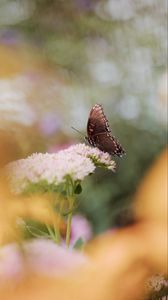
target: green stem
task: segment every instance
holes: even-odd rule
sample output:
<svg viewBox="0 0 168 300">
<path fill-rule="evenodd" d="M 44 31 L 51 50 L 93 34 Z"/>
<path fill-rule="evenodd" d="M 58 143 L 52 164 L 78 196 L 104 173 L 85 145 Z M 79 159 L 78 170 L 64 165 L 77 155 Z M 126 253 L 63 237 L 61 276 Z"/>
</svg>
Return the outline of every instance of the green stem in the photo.
<svg viewBox="0 0 168 300">
<path fill-rule="evenodd" d="M 57 227 L 54 221 L 53 224 L 54 233 L 57 244 L 60 244 L 61 238 L 60 236 L 59 225 Z"/>
<path fill-rule="evenodd" d="M 69 247 L 70 243 L 71 233 L 71 229 L 72 215 L 72 211 L 74 203 L 74 189 L 73 182 L 71 178 L 68 178 L 67 183 L 67 191 L 69 206 L 70 213 L 68 214 L 67 221 L 66 239 L 66 246 Z"/>
<path fill-rule="evenodd" d="M 52 239 L 53 240 L 57 243 L 58 243 L 58 237 L 55 232 L 55 235 L 54 233 L 49 225 L 46 224 L 46 226 L 50 236 Z"/>
<path fill-rule="evenodd" d="M 72 213 L 69 213 L 67 221 L 67 225 L 66 238 L 66 246 L 69 247 L 70 243 L 71 231 L 71 227 L 72 217 Z"/>
</svg>

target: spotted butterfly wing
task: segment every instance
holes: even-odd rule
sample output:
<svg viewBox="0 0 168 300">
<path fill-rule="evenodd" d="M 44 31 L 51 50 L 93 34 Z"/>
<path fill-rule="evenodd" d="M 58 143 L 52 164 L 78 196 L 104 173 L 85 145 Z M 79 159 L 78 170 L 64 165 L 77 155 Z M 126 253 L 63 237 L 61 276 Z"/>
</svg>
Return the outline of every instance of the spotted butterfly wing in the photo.
<svg viewBox="0 0 168 300">
<path fill-rule="evenodd" d="M 109 126 L 108 121 L 104 113 L 102 106 L 98 104 L 96 104 L 91 109 L 87 125 L 87 139 L 90 144 L 95 147 L 96 147 L 105 152 L 107 152 L 112 155 L 116 155 L 120 157 L 125 153 L 125 151 L 115 137 L 111 135 L 111 132 Z"/>
</svg>

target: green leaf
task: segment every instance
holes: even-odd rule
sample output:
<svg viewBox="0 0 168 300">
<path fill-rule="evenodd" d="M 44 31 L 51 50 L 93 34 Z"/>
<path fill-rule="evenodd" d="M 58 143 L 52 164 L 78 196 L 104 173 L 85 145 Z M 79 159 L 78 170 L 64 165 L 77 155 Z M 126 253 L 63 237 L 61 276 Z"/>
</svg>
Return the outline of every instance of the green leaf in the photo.
<svg viewBox="0 0 168 300">
<path fill-rule="evenodd" d="M 39 238 L 43 237 L 50 238 L 49 234 L 47 234 L 47 233 L 43 231 L 38 228 L 32 227 L 34 226 L 26 225 L 26 228 L 30 235 L 34 237 Z"/>
<path fill-rule="evenodd" d="M 84 240 L 80 237 L 75 243 L 73 247 L 73 248 L 77 250 L 81 250 L 83 248 L 84 244 Z"/>
<path fill-rule="evenodd" d="M 75 188 L 74 191 L 75 194 L 80 194 L 82 191 L 82 187 L 80 183 L 78 183 Z"/>
</svg>

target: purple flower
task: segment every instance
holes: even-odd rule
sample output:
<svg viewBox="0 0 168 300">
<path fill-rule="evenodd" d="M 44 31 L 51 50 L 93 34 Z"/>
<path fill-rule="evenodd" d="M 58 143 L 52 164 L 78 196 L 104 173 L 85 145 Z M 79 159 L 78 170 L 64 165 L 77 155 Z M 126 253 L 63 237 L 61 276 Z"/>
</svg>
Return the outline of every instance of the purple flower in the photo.
<svg viewBox="0 0 168 300">
<path fill-rule="evenodd" d="M 23 271 L 23 259 L 20 253 L 18 246 L 15 244 L 9 244 L 11 245 L 7 245 L 0 248 L 0 280 L 4 280 L 5 281 L 8 277 L 8 279 L 13 278 L 19 278 Z"/>
<path fill-rule="evenodd" d="M 54 243 L 53 241 L 45 239 L 37 239 L 22 243 L 22 249 L 16 244 L 11 244 L 0 248 L 0 281 L 13 278 L 19 279 L 23 275 L 25 271 L 29 270 L 31 271 L 49 276 L 63 276 L 75 269 L 83 266 L 89 261 L 88 257 L 81 253 L 71 249 L 63 248 Z"/>
<path fill-rule="evenodd" d="M 50 113 L 45 114 L 40 121 L 38 125 L 41 132 L 43 134 L 46 136 L 49 136 L 53 134 L 60 128 L 61 122 L 60 118 L 57 115 L 50 112 Z"/>
<path fill-rule="evenodd" d="M 75 0 L 76 5 L 78 9 L 85 11 L 89 11 L 93 10 L 94 6 L 93 5 L 93 1 L 89 0 Z"/>
<path fill-rule="evenodd" d="M 80 215 L 76 215 L 74 216 L 73 217 L 71 227 L 71 245 L 74 245 L 76 241 L 80 238 L 85 242 L 91 239 L 93 233 L 92 232 L 91 224 L 89 222 L 84 216 Z"/>
<path fill-rule="evenodd" d="M 0 42 L 1 42 L 5 44 L 10 46 L 17 45 L 20 41 L 21 39 L 18 33 L 19 32 L 15 32 L 17 31 L 10 29 L 6 29 L 8 30 L 3 30 L 0 35 Z"/>
<path fill-rule="evenodd" d="M 59 144 L 51 145 L 53 146 L 49 147 L 48 152 L 51 153 L 55 153 L 59 151 L 64 150 L 71 146 L 73 144 L 68 143 L 64 143 L 63 144 Z"/>
<path fill-rule="evenodd" d="M 26 243 L 24 247 L 26 255 L 29 268 L 38 273 L 42 273 L 48 275 L 54 276 L 55 275 L 59 276 L 64 275 L 68 272 L 72 271 L 75 268 L 80 267 L 86 264 L 89 259 L 83 254 L 74 250 L 61 247 L 54 243 L 53 241 L 44 239 L 36 239 L 32 241 L 27 243 Z"/>
</svg>

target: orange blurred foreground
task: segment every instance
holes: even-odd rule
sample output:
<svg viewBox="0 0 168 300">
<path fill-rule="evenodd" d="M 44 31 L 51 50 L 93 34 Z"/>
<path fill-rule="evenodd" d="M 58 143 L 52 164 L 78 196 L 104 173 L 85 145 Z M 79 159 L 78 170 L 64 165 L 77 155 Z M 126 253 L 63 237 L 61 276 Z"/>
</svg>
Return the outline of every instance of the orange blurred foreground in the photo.
<svg viewBox="0 0 168 300">
<path fill-rule="evenodd" d="M 75 267 L 70 276 L 50 278 L 44 276 L 36 275 L 27 271 L 22 279 L 16 283 L 9 281 L 2 285 L 0 291 L 0 299 L 7 300 L 38 300 L 53 300 L 57 299 L 66 300 L 72 299 L 77 300 L 136 300 L 141 298 L 144 292 L 144 286 L 146 279 L 154 272 L 166 272 L 167 246 L 166 240 L 167 224 L 166 200 L 167 184 L 167 168 L 166 164 L 167 156 L 167 150 L 165 150 L 156 161 L 144 179 L 136 195 L 135 209 L 139 222 L 134 225 L 114 233 L 104 234 L 91 243 L 86 251 L 86 255 L 90 258 L 84 266 Z M 5 216 L 6 208 L 3 211 Z M 0 234 L 5 233 L 1 230 Z M 9 223 L 9 229 L 12 224 Z"/>
</svg>

